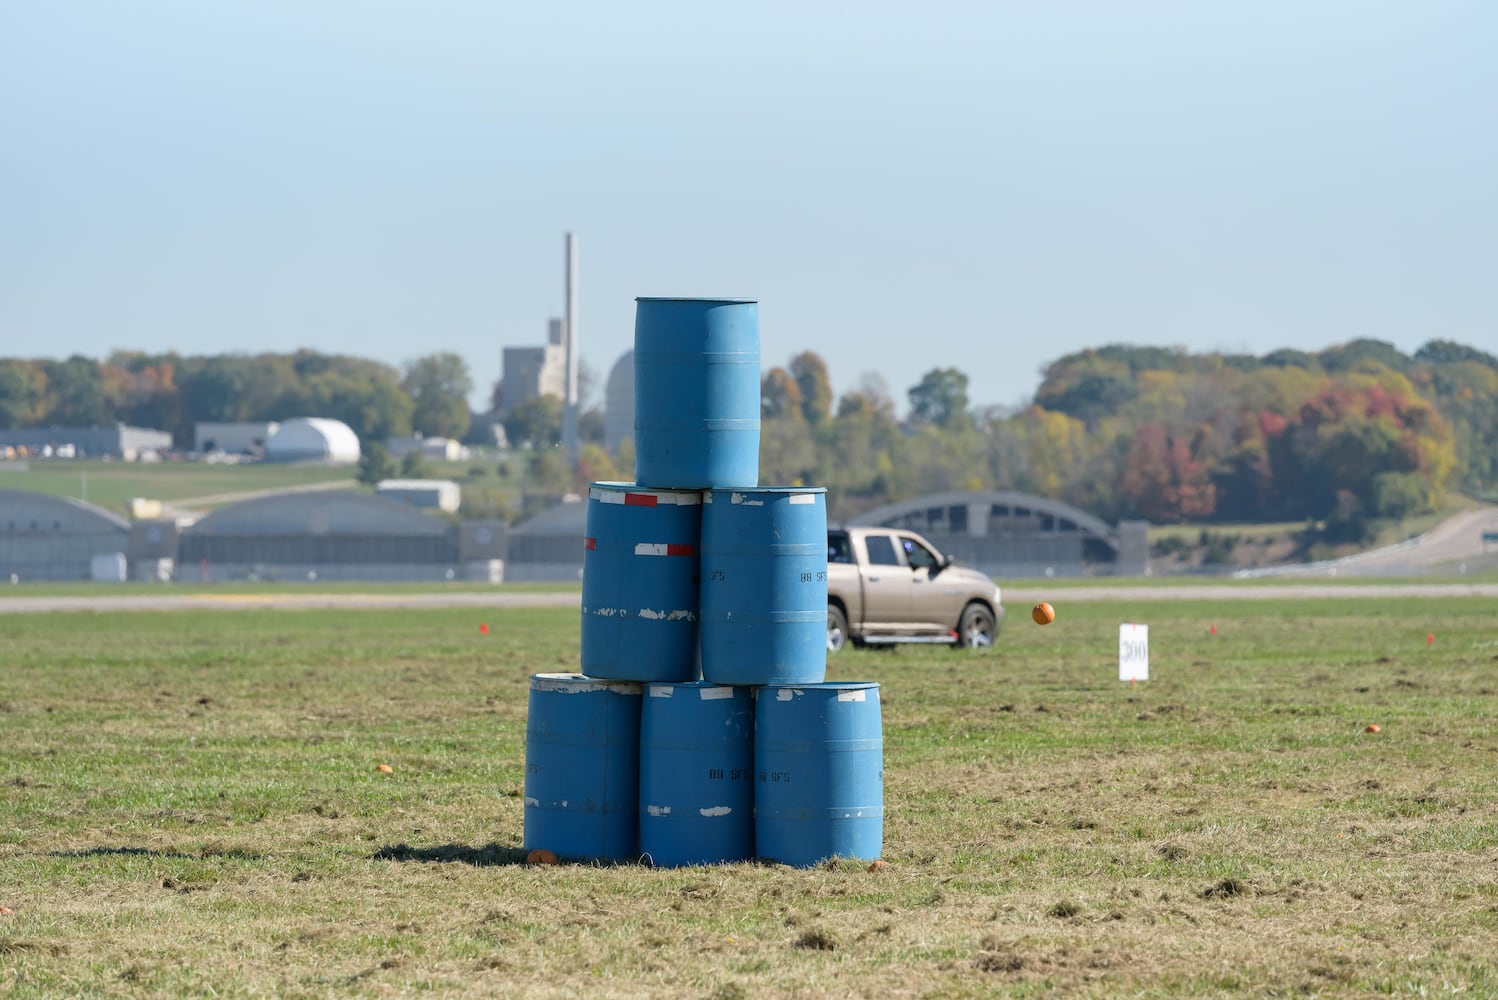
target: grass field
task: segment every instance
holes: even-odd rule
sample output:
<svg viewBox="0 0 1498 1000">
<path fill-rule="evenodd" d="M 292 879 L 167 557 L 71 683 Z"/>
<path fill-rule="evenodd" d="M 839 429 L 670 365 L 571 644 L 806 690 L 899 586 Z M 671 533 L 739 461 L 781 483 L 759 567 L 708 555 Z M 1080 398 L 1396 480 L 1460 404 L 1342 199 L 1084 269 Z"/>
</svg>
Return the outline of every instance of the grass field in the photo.
<svg viewBox="0 0 1498 1000">
<path fill-rule="evenodd" d="M 930 996 L 1498 995 L 1498 801 L 1492 793 L 1498 750 L 1498 633 L 1491 599 L 1207 602 L 1059 603 L 1054 626 L 1013 622 L 989 656 L 924 649 L 839 654 L 830 676 L 883 683 L 887 869 L 840 861 L 810 871 L 755 864 L 679 870 L 521 864 L 524 728 L 529 674 L 577 667 L 577 611 L 485 611 L 486 637 L 474 611 L 43 614 L 6 618 L 0 698 L 0 924 L 0 992 L 9 996 L 138 995 Z M 1152 681 L 1132 687 L 1117 682 L 1117 624 L 1150 623 Z"/>
<path fill-rule="evenodd" d="M 341 482 L 355 489 L 355 469 L 314 465 L 167 463 L 135 463 L 95 460 L 31 460 L 28 472 L 0 472 L 0 489 L 15 489 L 80 499 L 119 514 L 124 514 L 131 499 L 138 497 L 174 502 L 205 499 L 204 508 L 218 505 L 212 498 L 256 491 Z"/>
</svg>

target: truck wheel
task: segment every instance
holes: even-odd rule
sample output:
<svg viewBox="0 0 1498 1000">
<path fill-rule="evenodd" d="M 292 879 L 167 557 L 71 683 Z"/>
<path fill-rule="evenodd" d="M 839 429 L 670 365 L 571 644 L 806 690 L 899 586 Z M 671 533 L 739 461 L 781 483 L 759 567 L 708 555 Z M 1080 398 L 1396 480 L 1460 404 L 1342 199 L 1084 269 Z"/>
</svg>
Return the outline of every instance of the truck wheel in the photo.
<svg viewBox="0 0 1498 1000">
<path fill-rule="evenodd" d="M 974 602 L 968 605 L 963 611 L 958 628 L 957 646 L 974 649 L 984 649 L 993 645 L 997 632 L 996 622 L 992 613 L 981 603 Z"/>
<path fill-rule="evenodd" d="M 848 641 L 848 626 L 845 614 L 837 605 L 829 604 L 827 614 L 827 651 L 832 654 L 844 648 Z"/>
</svg>

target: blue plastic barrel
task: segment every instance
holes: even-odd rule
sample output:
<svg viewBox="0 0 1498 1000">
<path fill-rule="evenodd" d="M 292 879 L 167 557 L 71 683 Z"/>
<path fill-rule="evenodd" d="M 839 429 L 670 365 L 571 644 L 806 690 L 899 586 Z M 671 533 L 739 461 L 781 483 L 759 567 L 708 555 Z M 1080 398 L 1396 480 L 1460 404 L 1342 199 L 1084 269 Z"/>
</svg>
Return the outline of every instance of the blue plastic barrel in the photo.
<svg viewBox="0 0 1498 1000">
<path fill-rule="evenodd" d="M 704 494 L 700 604 L 701 662 L 703 679 L 713 683 L 743 685 L 818 683 L 826 678 L 827 549 L 825 489 L 805 487 L 768 487 L 742 490 L 715 490 Z"/>
<path fill-rule="evenodd" d="M 638 856 L 638 797 L 641 684 L 593 679 L 575 674 L 538 674 L 531 677 L 526 738 L 523 843 L 526 850 L 546 849 L 567 860 L 634 861 Z"/>
<path fill-rule="evenodd" d="M 641 855 L 660 867 L 738 862 L 754 858 L 753 775 L 753 689 L 696 683 L 646 685 L 641 717 L 639 823 Z"/>
<path fill-rule="evenodd" d="M 650 487 L 703 489 L 713 487 L 753 486 L 758 483 L 760 423 L 760 356 L 757 302 L 738 299 L 637 298 L 634 353 L 636 482 Z"/>
<path fill-rule="evenodd" d="M 802 868 L 832 857 L 877 860 L 882 850 L 883 791 L 882 728 L 878 683 L 848 682 L 786 687 L 767 687 L 757 690 L 755 733 L 755 829 L 758 856 Z"/>
<path fill-rule="evenodd" d="M 640 681 L 689 681 L 697 677 L 701 494 L 697 491 L 653 490 L 623 483 L 595 483 L 590 486 L 584 543 L 581 621 L 581 671 L 591 677 Z"/>
</svg>

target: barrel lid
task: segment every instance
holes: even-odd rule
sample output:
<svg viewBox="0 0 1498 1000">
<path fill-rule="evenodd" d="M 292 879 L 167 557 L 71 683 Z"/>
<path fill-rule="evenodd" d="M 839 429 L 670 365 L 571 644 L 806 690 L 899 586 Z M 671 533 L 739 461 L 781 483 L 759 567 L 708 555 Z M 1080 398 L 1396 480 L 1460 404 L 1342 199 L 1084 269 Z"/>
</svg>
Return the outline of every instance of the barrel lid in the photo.
<svg viewBox="0 0 1498 1000">
<path fill-rule="evenodd" d="M 871 691 L 874 702 L 878 701 L 879 682 L 822 682 L 818 683 L 766 685 L 756 688 L 756 700 L 791 701 L 809 694 L 835 696 L 838 701 L 864 702 L 870 698 Z"/>
<path fill-rule="evenodd" d="M 711 304 L 757 304 L 758 300 L 753 298 L 723 297 L 690 297 L 668 296 L 636 296 L 636 302 L 685 302 Z"/>
<path fill-rule="evenodd" d="M 827 493 L 826 487 L 740 487 L 738 488 L 714 488 L 703 493 L 703 502 L 709 504 L 726 500 L 731 504 L 745 504 L 753 506 L 761 506 L 767 500 L 789 497 L 791 503 L 815 504 L 815 495 Z"/>
<path fill-rule="evenodd" d="M 623 681 L 588 677 L 582 674 L 568 673 L 554 673 L 552 674 L 536 674 L 531 676 L 531 690 L 536 691 L 571 694 L 606 692 L 637 696 L 642 693 L 642 685 L 638 682 Z"/>
</svg>

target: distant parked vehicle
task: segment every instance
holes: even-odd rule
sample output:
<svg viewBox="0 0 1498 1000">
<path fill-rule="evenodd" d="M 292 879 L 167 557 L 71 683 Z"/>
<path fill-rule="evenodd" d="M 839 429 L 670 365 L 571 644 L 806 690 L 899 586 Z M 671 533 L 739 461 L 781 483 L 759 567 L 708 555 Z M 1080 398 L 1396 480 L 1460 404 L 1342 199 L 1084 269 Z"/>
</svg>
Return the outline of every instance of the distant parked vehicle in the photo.
<svg viewBox="0 0 1498 1000">
<path fill-rule="evenodd" d="M 999 587 L 987 576 L 975 570 L 958 566 L 917 533 L 899 529 L 855 527 L 828 532 L 828 609 L 827 646 L 830 653 L 842 649 L 847 643 L 877 645 L 912 643 L 945 644 L 970 648 L 986 648 L 995 642 L 1004 613 Z"/>
</svg>

